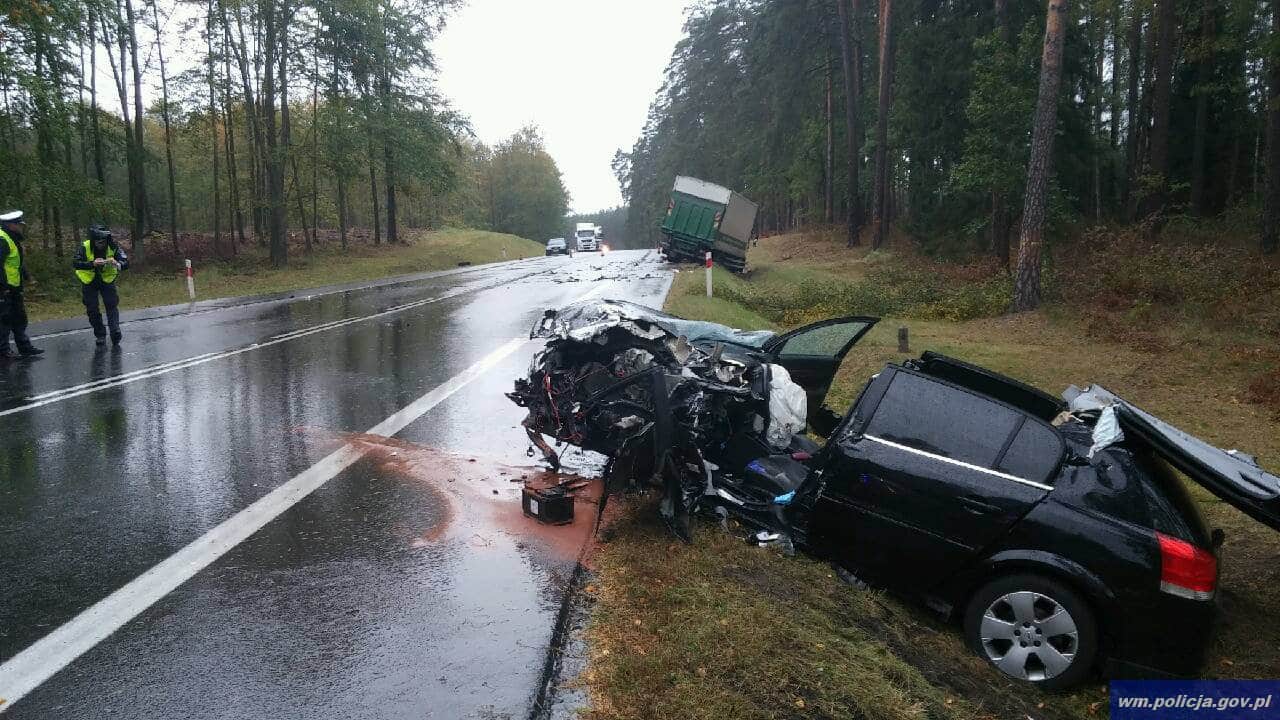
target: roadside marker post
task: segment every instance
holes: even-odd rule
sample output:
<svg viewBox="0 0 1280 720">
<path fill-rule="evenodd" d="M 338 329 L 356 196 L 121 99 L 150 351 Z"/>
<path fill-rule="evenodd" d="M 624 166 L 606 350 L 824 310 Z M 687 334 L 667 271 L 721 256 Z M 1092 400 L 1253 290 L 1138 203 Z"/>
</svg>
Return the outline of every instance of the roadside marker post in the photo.
<svg viewBox="0 0 1280 720">
<path fill-rule="evenodd" d="M 705 255 L 705 267 L 706 289 L 706 296 L 709 298 L 713 297 L 712 270 L 712 253 L 708 250 Z"/>
<path fill-rule="evenodd" d="M 185 259 L 185 273 L 187 289 L 189 300 L 194 301 L 195 299 L 195 291 L 193 269 L 191 259 Z"/>
</svg>

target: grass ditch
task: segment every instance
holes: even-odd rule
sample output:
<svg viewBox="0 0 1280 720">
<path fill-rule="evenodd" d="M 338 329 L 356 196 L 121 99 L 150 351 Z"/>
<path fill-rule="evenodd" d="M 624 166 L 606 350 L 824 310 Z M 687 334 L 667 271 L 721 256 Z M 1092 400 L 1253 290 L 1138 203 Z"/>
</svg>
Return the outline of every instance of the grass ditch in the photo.
<svg viewBox="0 0 1280 720">
<path fill-rule="evenodd" d="M 649 505 L 633 501 L 599 550 L 596 615 L 589 633 L 593 655 L 584 679 L 592 694 L 591 718 L 694 717 L 1042 718 L 1107 716 L 1105 685 L 1093 684 L 1060 696 L 1029 694 L 969 654 L 956 627 L 883 593 L 844 586 L 825 564 L 750 547 L 709 525 L 699 526 L 693 546 L 673 542 Z M 1265 467 L 1280 467 L 1280 417 L 1272 404 L 1274 374 L 1280 362 L 1265 306 L 1245 322 L 1222 322 L 1218 295 L 1190 297 L 1137 311 L 1147 290 L 1104 285 L 1070 290 L 1072 275 L 1057 273 L 1054 302 L 1038 313 L 1002 316 L 1003 300 L 993 288 L 1003 281 L 978 266 L 947 267 L 924 261 L 907 270 L 895 266 L 916 258 L 841 248 L 836 236 L 764 238 L 752 254 L 752 273 L 742 278 L 716 271 L 716 298 L 705 298 L 701 269 L 679 272 L 667 301 L 668 312 L 748 328 L 784 329 L 837 314 L 872 314 L 886 317 L 847 358 L 828 398 L 832 408 L 845 409 L 872 372 L 907 357 L 897 352 L 897 327 L 909 328 L 913 357 L 930 348 L 992 368 L 1057 394 L 1069 383 L 1099 382 L 1169 421 L 1216 444 L 1254 452 Z M 1220 624 L 1203 671 L 1206 677 L 1265 678 L 1280 676 L 1280 535 L 1193 485 L 1211 526 L 1226 529 L 1228 541 L 1221 551 Z M 1254 288 L 1269 294 L 1275 267 Z M 1117 250 L 1113 265 L 1141 263 Z M 1064 291 L 1083 301 L 1070 305 L 1062 300 Z M 1234 263 L 1233 251 L 1211 262 Z"/>
<path fill-rule="evenodd" d="M 196 263 L 197 297 L 201 300 L 272 293 L 456 267 L 461 263 L 477 264 L 540 255 L 545 251 L 541 244 L 513 235 L 476 230 L 450 228 L 434 231 L 407 231 L 405 244 L 375 246 L 354 241 L 345 252 L 335 241 L 319 245 L 307 256 L 300 247 L 291 247 L 290 264 L 284 269 L 272 269 L 264 249 L 256 246 L 244 247 L 235 258 Z M 31 270 L 39 283 L 27 290 L 27 306 L 31 321 L 80 316 L 84 311 L 80 298 L 79 282 L 72 273 L 69 258 L 61 262 L 45 253 L 33 254 Z M 126 271 L 118 282 L 122 309 L 135 309 L 187 302 L 186 286 L 173 260 L 158 260 L 143 269 Z"/>
</svg>

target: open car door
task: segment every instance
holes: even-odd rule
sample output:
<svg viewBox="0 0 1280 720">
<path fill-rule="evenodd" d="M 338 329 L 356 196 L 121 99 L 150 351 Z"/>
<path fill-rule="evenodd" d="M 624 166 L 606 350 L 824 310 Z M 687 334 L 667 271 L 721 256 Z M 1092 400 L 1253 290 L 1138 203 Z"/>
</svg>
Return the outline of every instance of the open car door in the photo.
<svg viewBox="0 0 1280 720">
<path fill-rule="evenodd" d="M 878 322 L 879 318 L 859 316 L 852 316 L 826 320 L 799 328 L 774 338 L 766 343 L 763 348 L 770 361 L 786 368 L 793 380 L 806 390 L 810 428 L 823 436 L 828 436 L 841 419 L 829 410 L 823 411 L 823 404 L 834 377 L 848 351 Z"/>
</svg>

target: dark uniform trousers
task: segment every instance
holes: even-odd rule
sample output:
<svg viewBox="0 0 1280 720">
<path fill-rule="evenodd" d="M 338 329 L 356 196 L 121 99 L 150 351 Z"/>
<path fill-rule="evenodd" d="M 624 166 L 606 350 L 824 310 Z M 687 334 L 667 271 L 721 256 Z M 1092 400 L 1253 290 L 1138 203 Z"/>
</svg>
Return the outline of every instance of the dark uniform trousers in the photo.
<svg viewBox="0 0 1280 720">
<path fill-rule="evenodd" d="M 30 347 L 31 343 L 27 335 L 28 320 L 22 290 L 6 285 L 0 280 L 0 348 L 8 347 L 8 339 L 11 333 L 19 350 Z"/>
<path fill-rule="evenodd" d="M 101 338 L 106 337 L 108 327 L 112 335 L 120 334 L 119 323 L 118 294 L 114 283 L 106 283 L 98 276 L 93 281 L 82 286 L 82 300 L 85 306 L 88 319 L 93 329 L 95 337 Z M 106 313 L 106 327 L 104 327 L 102 314 L 99 308 L 99 296 Z"/>
</svg>

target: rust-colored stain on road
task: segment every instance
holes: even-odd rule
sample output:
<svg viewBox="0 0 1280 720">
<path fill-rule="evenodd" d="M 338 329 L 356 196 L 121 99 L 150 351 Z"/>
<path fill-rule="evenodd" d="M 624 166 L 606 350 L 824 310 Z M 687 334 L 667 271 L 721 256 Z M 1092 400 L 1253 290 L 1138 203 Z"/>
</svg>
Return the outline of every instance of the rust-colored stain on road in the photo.
<svg viewBox="0 0 1280 720">
<path fill-rule="evenodd" d="M 332 434 L 312 429 L 298 429 L 309 434 L 332 437 L 335 442 L 358 444 L 377 470 L 387 476 L 427 486 L 448 505 L 439 512 L 434 526 L 412 530 L 408 543 L 417 549 L 443 542 L 461 542 L 476 548 L 490 547 L 496 535 L 509 535 L 520 545 L 550 553 L 561 559 L 577 559 L 594 531 L 603 489 L 603 482 L 597 477 L 555 471 L 535 465 L 515 465 L 491 456 L 455 453 L 398 439 L 366 434 Z M 540 490 L 562 485 L 575 502 L 574 520 L 570 523 L 555 526 L 542 523 L 522 513 L 521 492 L 526 485 Z"/>
</svg>

